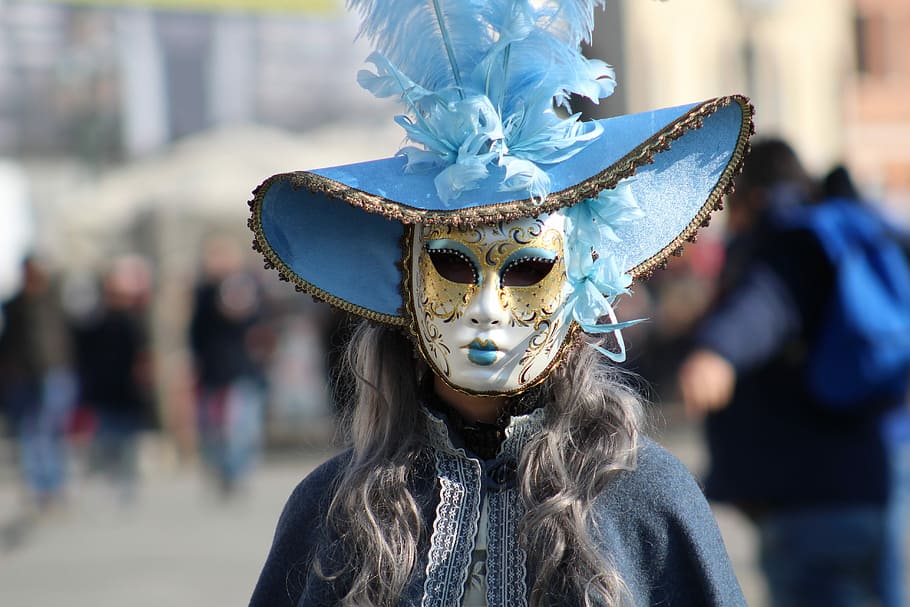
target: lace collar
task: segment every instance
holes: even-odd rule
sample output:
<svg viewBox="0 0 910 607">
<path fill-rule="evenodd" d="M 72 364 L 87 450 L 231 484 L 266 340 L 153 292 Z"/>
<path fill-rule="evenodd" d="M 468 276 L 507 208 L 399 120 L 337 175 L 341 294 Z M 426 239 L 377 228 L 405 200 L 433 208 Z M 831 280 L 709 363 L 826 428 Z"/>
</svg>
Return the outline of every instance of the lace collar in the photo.
<svg viewBox="0 0 910 607">
<path fill-rule="evenodd" d="M 454 408 L 441 399 L 433 388 L 432 376 L 428 376 L 422 381 L 421 390 L 422 409 L 431 426 L 442 424 L 442 434 L 438 428 L 429 432 L 430 446 L 436 448 L 461 450 L 465 457 L 475 456 L 482 460 L 491 460 L 497 457 L 502 450 L 503 444 L 508 437 L 516 434 L 516 429 L 531 425 L 536 432 L 542 429 L 544 415 L 542 408 L 534 398 L 512 398 L 493 423 L 467 420 Z M 539 411 L 536 418 L 531 419 L 531 415 Z M 526 432 L 520 432 L 521 436 L 525 436 Z"/>
<path fill-rule="evenodd" d="M 465 445 L 463 437 L 459 434 L 457 425 L 444 412 L 423 404 L 420 409 L 427 422 L 427 439 L 429 446 L 435 450 L 470 459 L 476 459 L 476 455 Z M 507 455 L 518 458 L 526 443 L 543 429 L 545 414 L 544 407 L 539 407 L 526 414 L 510 416 L 501 427 L 504 437 L 496 455 L 497 459 Z"/>
<path fill-rule="evenodd" d="M 527 605 L 527 556 L 518 542 L 518 526 L 524 513 L 524 508 L 516 486 L 517 463 L 522 451 L 531 439 L 543 430 L 545 410 L 540 407 L 527 414 L 512 416 L 504 428 L 505 437 L 494 460 L 481 460 L 468 453 L 459 441 L 443 413 L 424 406 L 420 408 L 426 417 L 427 440 L 435 455 L 439 500 L 435 515 L 426 566 L 422 607 L 459 607 L 462 603 L 478 531 L 478 524 L 483 503 L 487 501 L 489 520 L 487 528 L 487 607 L 523 607 Z"/>
</svg>

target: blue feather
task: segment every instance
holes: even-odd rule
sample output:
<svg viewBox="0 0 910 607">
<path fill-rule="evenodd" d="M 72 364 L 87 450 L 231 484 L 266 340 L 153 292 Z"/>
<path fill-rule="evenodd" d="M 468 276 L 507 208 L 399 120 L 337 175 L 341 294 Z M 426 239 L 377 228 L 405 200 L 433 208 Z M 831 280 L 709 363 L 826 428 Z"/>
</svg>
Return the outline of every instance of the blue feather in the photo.
<svg viewBox="0 0 910 607">
<path fill-rule="evenodd" d="M 364 18 L 359 32 L 372 41 L 375 48 L 418 84 L 432 90 L 456 86 L 464 66 L 472 66 L 492 43 L 490 39 L 491 33 L 480 18 L 479 2 L 475 0 L 349 0 L 349 6 L 358 10 Z"/>
<path fill-rule="evenodd" d="M 611 94 L 615 85 L 612 68 L 601 61 L 586 59 L 580 52 L 580 42 L 590 40 L 594 22 L 593 11 L 606 0 L 349 0 L 349 6 L 359 11 L 363 18 L 360 34 L 369 38 L 377 50 L 369 58 L 376 72 L 360 71 L 358 82 L 378 97 L 399 97 L 409 113 L 396 119 L 405 129 L 409 140 L 418 145 L 402 148 L 409 172 L 444 167 L 436 180 L 438 195 L 445 201 L 475 187 L 489 173 L 487 165 L 495 163 L 505 168 L 502 189 L 527 191 L 532 198 L 541 199 L 548 194 L 549 180 L 537 164 L 560 162 L 581 150 L 586 143 L 600 135 L 599 127 L 580 123 L 577 116 L 562 118 L 554 110 L 554 104 L 570 110 L 569 101 L 574 94 L 596 101 Z"/>
<path fill-rule="evenodd" d="M 376 73 L 365 70 L 359 70 L 357 77 L 358 83 L 377 97 L 382 98 L 399 95 L 403 103 L 409 104 L 414 111 L 420 107 L 420 101 L 433 94 L 430 90 L 423 88 L 398 70 L 385 56 L 374 52 L 366 59 L 376 67 Z"/>
<path fill-rule="evenodd" d="M 590 42 L 594 24 L 594 9 L 604 5 L 605 0 L 591 0 L 557 1 L 550 0 L 543 3 L 548 7 L 552 14 L 551 23 L 548 29 L 556 33 L 562 34 L 562 38 L 567 45 L 576 46 L 583 42 Z"/>
</svg>

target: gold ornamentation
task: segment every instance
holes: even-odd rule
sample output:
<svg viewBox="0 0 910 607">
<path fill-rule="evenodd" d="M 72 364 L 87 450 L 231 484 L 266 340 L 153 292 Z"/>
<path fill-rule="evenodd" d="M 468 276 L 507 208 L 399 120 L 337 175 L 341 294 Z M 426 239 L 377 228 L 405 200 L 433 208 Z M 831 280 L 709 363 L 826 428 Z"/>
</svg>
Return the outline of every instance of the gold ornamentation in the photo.
<svg viewBox="0 0 910 607">
<path fill-rule="evenodd" d="M 694 240 L 698 230 L 719 206 L 722 198 L 731 189 L 733 179 L 741 171 L 750 135 L 754 133 L 753 115 L 754 109 L 747 98 L 740 94 L 709 100 L 698 105 L 590 179 L 559 192 L 552 193 L 539 204 L 529 199 L 490 204 L 485 204 L 453 211 L 432 211 L 419 209 L 372 194 L 309 172 L 302 171 L 272 175 L 257 188 L 249 204 L 252 212 L 248 225 L 254 233 L 253 248 L 263 255 L 267 267 L 277 270 L 281 279 L 295 284 L 297 288 L 340 309 L 374 321 L 395 326 L 408 325 L 416 338 L 411 296 L 406 293 L 410 287 L 407 276 L 412 270 L 405 259 L 401 289 L 406 295 L 403 299 L 405 311 L 410 317 L 382 314 L 343 300 L 300 278 L 275 254 L 263 233 L 261 215 L 263 201 L 269 189 L 277 183 L 287 182 L 296 189 L 302 188 L 337 199 L 368 212 L 379 214 L 407 225 L 420 224 L 437 227 L 469 227 L 537 215 L 573 205 L 595 196 L 601 191 L 615 186 L 619 181 L 634 174 L 637 168 L 651 163 L 655 155 L 670 148 L 671 143 L 689 131 L 700 128 L 705 118 L 727 105 L 738 104 L 742 112 L 743 120 L 735 148 L 715 187 L 687 227 L 662 249 L 628 271 L 636 279 L 646 278 L 664 263 L 667 257 L 683 245 Z M 412 233 L 405 240 L 409 243 L 413 241 Z M 412 254 L 406 247 L 406 259 Z"/>
<path fill-rule="evenodd" d="M 596 196 L 600 191 L 614 187 L 621 180 L 635 174 L 637 168 L 652 163 L 655 155 L 670 148 L 671 144 L 689 131 L 701 128 L 704 119 L 723 107 L 733 104 L 739 105 L 743 115 L 742 127 L 734 152 L 715 189 L 718 194 L 710 197 L 699 214 L 705 216 L 712 212 L 732 179 L 740 172 L 743 158 L 748 146 L 748 136 L 754 132 L 753 116 L 754 108 L 744 95 L 732 95 L 712 99 L 697 105 L 632 150 L 620 159 L 585 181 L 558 192 L 552 192 L 540 203 L 529 198 L 498 203 L 484 203 L 480 200 L 478 205 L 450 211 L 420 209 L 354 188 L 312 172 L 302 171 L 274 175 L 265 181 L 258 189 L 268 189 L 275 181 L 289 181 L 294 188 L 302 188 L 340 200 L 371 213 L 379 214 L 406 224 L 447 225 L 466 227 L 512 220 L 523 217 L 534 216 L 570 206 Z M 648 260 L 635 268 L 637 276 L 647 270 L 639 270 L 652 261 Z M 657 256 L 666 256 L 677 247 L 663 249 Z M 692 233 L 701 225 L 697 222 Z"/>
<path fill-rule="evenodd" d="M 475 396 L 515 396 L 543 382 L 555 368 L 560 365 L 572 348 L 578 346 L 580 327 L 572 320 L 566 336 L 560 344 L 552 343 L 551 347 L 559 347 L 558 351 L 546 368 L 532 380 L 525 385 L 512 391 L 492 393 L 465 389 L 448 381 L 448 370 L 439 368 L 434 362 L 423 341 L 420 337 L 421 316 L 416 313 L 414 306 L 415 300 L 413 292 L 416 267 L 414 260 L 414 241 L 417 236 L 416 232 L 417 226 L 407 225 L 402 243 L 402 269 L 403 281 L 402 290 L 409 337 L 435 375 L 441 377 L 450 388 L 460 393 Z"/>
<path fill-rule="evenodd" d="M 512 314 L 514 323 L 524 326 L 541 322 L 545 319 L 549 319 L 563 301 L 563 288 L 566 282 L 566 273 L 564 255 L 560 254 L 555 260 L 551 269 L 544 279 L 534 285 L 519 287 L 509 287 L 500 290 L 501 295 L 506 294 L 510 300 L 508 307 Z M 548 229 L 529 242 L 529 246 L 563 252 L 563 236 L 558 230 Z"/>
<path fill-rule="evenodd" d="M 444 239 L 455 240 L 464 246 L 481 266 L 476 271 L 487 280 L 499 280 L 505 268 L 503 264 L 511 255 L 525 248 L 545 249 L 556 253 L 552 268 L 545 278 L 535 285 L 504 287 L 500 285 L 498 292 L 500 305 L 511 312 L 513 325 L 528 326 L 549 317 L 562 302 L 565 280 L 565 265 L 563 257 L 563 235 L 559 230 L 544 227 L 544 222 L 538 217 L 527 225 L 513 226 L 508 231 L 501 222 L 492 226 L 488 241 L 478 229 L 436 225 L 420 227 L 422 242 Z M 459 319 L 478 290 L 478 285 L 458 283 L 446 279 L 435 270 L 430 254 L 420 250 L 417 261 L 421 285 L 417 297 L 427 316 L 447 322 Z"/>
<path fill-rule="evenodd" d="M 552 323 L 548 321 L 541 321 L 541 327 L 545 326 L 543 331 L 534 335 L 520 361 L 519 382 L 526 383 L 534 361 L 540 352 L 553 337 L 561 324 L 558 317 Z"/>
<path fill-rule="evenodd" d="M 451 354 L 451 350 L 445 343 L 436 325 L 432 323 L 428 322 L 429 314 L 424 314 L 420 322 L 421 330 L 427 350 L 434 358 L 438 358 L 443 362 L 442 366 L 439 370 L 443 377 L 449 377 L 450 371 L 448 359 Z"/>
<path fill-rule="evenodd" d="M 477 285 L 452 282 L 446 279 L 436 272 L 430 256 L 426 254 L 420 254 L 418 260 L 418 270 L 423 279 L 420 292 L 418 296 L 427 317 L 433 317 L 445 322 L 450 322 L 461 317 L 468 303 L 477 291 Z"/>
<path fill-rule="evenodd" d="M 251 247 L 263 256 L 265 269 L 275 269 L 278 273 L 281 280 L 295 285 L 296 290 L 307 293 L 313 297 L 343 311 L 354 314 L 372 321 L 398 327 L 405 327 L 408 321 L 403 315 L 395 316 L 382 313 L 357 305 L 342 299 L 304 280 L 291 269 L 273 250 L 264 233 L 261 216 L 265 193 L 266 189 L 258 188 L 254 192 L 254 199 L 250 201 L 251 215 L 247 224 L 255 236 Z"/>
<path fill-rule="evenodd" d="M 421 277 L 421 290 L 417 295 L 427 319 L 431 317 L 446 322 L 450 322 L 461 318 L 468 303 L 477 290 L 477 285 L 453 282 L 443 277 L 435 270 L 431 256 L 422 250 L 417 259 L 419 273 Z M 426 227 L 422 231 L 422 242 L 449 237 L 462 241 L 461 235 L 455 235 L 451 226 Z M 478 231 L 466 232 L 466 242 L 473 244 L 482 239 L 482 235 Z"/>
</svg>

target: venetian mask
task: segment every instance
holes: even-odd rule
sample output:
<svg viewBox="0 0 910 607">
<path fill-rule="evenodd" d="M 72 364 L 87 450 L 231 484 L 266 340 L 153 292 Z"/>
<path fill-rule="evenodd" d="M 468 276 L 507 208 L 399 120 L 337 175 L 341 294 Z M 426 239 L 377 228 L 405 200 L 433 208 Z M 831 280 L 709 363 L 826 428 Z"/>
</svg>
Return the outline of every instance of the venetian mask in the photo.
<svg viewBox="0 0 910 607">
<path fill-rule="evenodd" d="M 558 360 L 571 325 L 571 318 L 564 307 L 572 288 L 568 285 L 564 252 L 565 220 L 560 213 L 468 228 L 431 225 L 415 226 L 411 257 L 411 305 L 422 354 L 437 375 L 454 388 L 474 394 L 497 396 L 518 393 L 544 379 Z"/>
</svg>

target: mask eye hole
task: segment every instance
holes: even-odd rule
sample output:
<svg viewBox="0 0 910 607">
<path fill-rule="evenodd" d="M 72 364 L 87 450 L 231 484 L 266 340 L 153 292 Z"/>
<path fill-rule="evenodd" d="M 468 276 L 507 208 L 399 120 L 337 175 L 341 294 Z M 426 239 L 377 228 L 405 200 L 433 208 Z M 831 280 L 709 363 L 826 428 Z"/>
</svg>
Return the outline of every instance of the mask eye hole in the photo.
<svg viewBox="0 0 910 607">
<path fill-rule="evenodd" d="M 501 285 L 504 287 L 518 287 L 531 286 L 536 284 L 543 280 L 551 271 L 555 263 L 555 259 L 548 259 L 536 257 L 528 257 L 514 260 L 505 268 L 501 274 Z"/>
<path fill-rule="evenodd" d="M 427 252 L 438 274 L 447 280 L 461 284 L 478 284 L 478 279 L 477 271 L 474 265 L 467 256 L 458 251 L 450 249 L 427 249 Z"/>
</svg>

